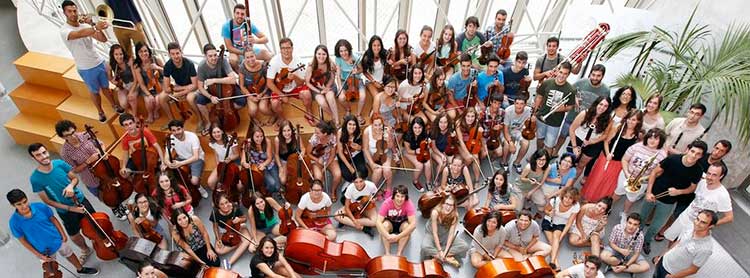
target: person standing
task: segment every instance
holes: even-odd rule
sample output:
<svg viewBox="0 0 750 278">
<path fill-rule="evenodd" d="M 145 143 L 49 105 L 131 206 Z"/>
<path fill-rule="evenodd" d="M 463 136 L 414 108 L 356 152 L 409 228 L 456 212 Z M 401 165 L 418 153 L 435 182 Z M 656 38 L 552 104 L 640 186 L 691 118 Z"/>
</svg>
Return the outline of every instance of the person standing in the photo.
<svg viewBox="0 0 750 278">
<path fill-rule="evenodd" d="M 99 270 L 88 267 L 84 267 L 79 259 L 67 243 L 68 237 L 63 231 L 59 222 L 54 216 L 51 209 L 47 205 L 38 202 L 30 203 L 25 193 L 19 189 L 13 189 L 6 194 L 6 198 L 15 210 L 9 221 L 10 230 L 15 238 L 28 250 L 43 262 L 50 262 L 55 261 L 55 254 L 65 257 L 76 269 L 77 273 L 82 274 L 97 274 Z"/>
<path fill-rule="evenodd" d="M 713 251 L 713 244 L 710 235 L 717 222 L 717 217 L 715 212 L 708 210 L 701 210 L 693 223 L 693 228 L 684 231 L 679 235 L 680 240 L 678 241 L 661 256 L 655 257 L 653 260 L 655 267 L 654 278 L 680 277 L 685 277 L 697 273 L 702 266 L 707 262 Z"/>
<path fill-rule="evenodd" d="M 506 25 L 507 13 L 505 9 L 499 9 L 496 13 L 495 17 L 495 21 L 493 25 L 487 27 L 484 35 L 487 40 L 491 42 L 493 47 L 491 52 L 496 53 L 498 49 L 502 44 L 502 40 L 504 36 L 510 36 L 511 39 L 515 35 L 512 33 L 510 24 Z M 501 57 L 500 66 L 504 68 L 507 61 Z"/>
<path fill-rule="evenodd" d="M 569 136 L 569 128 L 580 111 L 587 111 L 598 97 L 602 97 L 606 98 L 610 96 L 610 88 L 602 82 L 606 71 L 605 65 L 597 64 L 593 66 L 588 78 L 578 80 L 573 85 L 577 91 L 574 109 L 569 113 L 567 113 L 564 119 L 561 134 L 556 144 L 556 149 L 560 148 L 564 142 L 565 138 Z M 615 109 L 612 106 L 610 110 Z"/>
<path fill-rule="evenodd" d="M 104 94 L 117 113 L 123 113 L 124 109 L 118 105 L 109 86 L 104 59 L 98 55 L 94 47 L 93 39 L 103 43 L 107 42 L 107 38 L 103 31 L 110 26 L 107 21 L 98 21 L 95 25 L 90 17 L 84 15 L 83 23 L 79 23 L 78 7 L 73 1 L 67 0 L 61 4 L 66 20 L 60 30 L 61 37 L 65 45 L 71 53 L 79 74 L 89 90 L 91 99 L 98 112 L 99 122 L 105 122 L 107 117 L 101 105 L 101 94 Z"/>
<path fill-rule="evenodd" d="M 674 208 L 676 203 L 689 194 L 694 192 L 703 172 L 697 162 L 704 154 L 707 148 L 705 142 L 697 140 L 688 146 L 688 150 L 686 154 L 676 155 L 669 156 L 660 162 L 659 164 L 651 173 L 648 180 L 648 186 L 646 192 L 646 202 L 644 202 L 641 211 L 640 215 L 649 215 L 654 208 L 654 216 L 646 234 L 643 250 L 647 256 L 651 251 L 650 244 L 657 232 L 667 220 Z M 655 196 L 660 194 L 664 195 L 657 199 Z"/>
<path fill-rule="evenodd" d="M 533 77 L 534 80 L 542 81 L 547 78 L 554 78 L 559 72 L 558 66 L 567 58 L 563 55 L 558 53 L 559 45 L 559 39 L 556 37 L 549 37 L 546 42 L 546 53 L 535 62 Z M 575 74 L 578 74 L 580 70 L 580 64 L 574 68 L 569 69 Z"/>
<path fill-rule="evenodd" d="M 106 4 L 111 7 L 115 19 L 129 21 L 133 22 L 133 26 L 125 22 L 113 21 L 114 26 L 113 30 L 118 42 L 123 48 L 129 57 L 133 57 L 133 45 L 147 42 L 143 28 L 142 19 L 133 1 L 134 0 L 106 0 Z M 123 27 L 134 27 L 135 30 L 124 28 L 118 28 L 118 26 Z"/>
<path fill-rule="evenodd" d="M 697 140 L 704 133 L 705 129 L 700 123 L 700 120 L 706 112 L 706 106 L 700 103 L 697 103 L 690 106 L 688 113 L 686 117 L 679 117 L 674 119 L 666 126 L 665 131 L 668 137 L 666 147 L 669 154 L 685 154 L 688 150 L 688 145 L 695 140 Z"/>
<path fill-rule="evenodd" d="M 567 78 L 570 74 L 572 65 L 567 62 L 563 62 L 556 74 L 554 79 L 547 80 L 541 83 L 537 89 L 537 94 L 533 105 L 538 112 L 536 116 L 537 122 L 537 149 L 545 149 L 548 153 L 554 157 L 558 153 L 555 148 L 557 140 L 560 134 L 560 130 L 565 115 L 574 107 L 576 90 L 571 84 L 567 82 Z"/>
</svg>

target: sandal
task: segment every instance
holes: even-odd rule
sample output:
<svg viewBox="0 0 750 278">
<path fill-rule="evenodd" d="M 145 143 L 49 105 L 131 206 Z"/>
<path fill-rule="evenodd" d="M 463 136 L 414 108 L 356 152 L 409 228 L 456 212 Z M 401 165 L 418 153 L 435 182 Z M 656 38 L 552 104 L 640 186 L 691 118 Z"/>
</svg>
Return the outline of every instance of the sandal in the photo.
<svg viewBox="0 0 750 278">
<path fill-rule="evenodd" d="M 98 120 L 101 122 L 106 122 L 107 118 L 105 113 L 103 112 L 101 112 L 97 115 L 99 116 Z"/>
<path fill-rule="evenodd" d="M 658 242 L 660 242 L 664 240 L 665 238 L 663 234 L 659 233 L 656 233 L 658 234 L 654 236 L 654 240 Z"/>
</svg>

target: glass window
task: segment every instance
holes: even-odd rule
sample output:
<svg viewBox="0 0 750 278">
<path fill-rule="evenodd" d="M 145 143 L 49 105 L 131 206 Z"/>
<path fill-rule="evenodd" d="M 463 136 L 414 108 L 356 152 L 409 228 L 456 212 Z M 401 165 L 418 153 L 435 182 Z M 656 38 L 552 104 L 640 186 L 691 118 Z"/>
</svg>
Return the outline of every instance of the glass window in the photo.
<svg viewBox="0 0 750 278">
<path fill-rule="evenodd" d="M 294 55 L 301 57 L 312 57 L 315 47 L 320 43 L 318 33 L 317 14 L 315 1 L 305 0 L 286 0 L 280 2 L 282 13 L 284 27 L 286 31 L 286 35 L 292 39 L 294 46 Z"/>
<path fill-rule="evenodd" d="M 367 20 L 368 41 L 372 35 L 379 35 L 383 40 L 384 47 L 387 49 L 393 46 L 393 42 L 398 26 L 399 1 L 392 0 L 383 1 L 379 0 L 377 1 L 367 1 L 367 9 L 368 13 L 366 18 Z"/>
<path fill-rule="evenodd" d="M 188 16 L 187 9 L 182 1 L 162 1 L 167 15 L 175 31 L 177 37 L 177 41 L 182 45 L 191 30 L 191 18 Z M 181 46 L 185 55 L 196 56 L 202 56 L 202 47 L 198 45 L 195 34 L 191 34 L 186 44 Z"/>
<path fill-rule="evenodd" d="M 329 48 L 330 57 L 334 57 L 334 48 L 337 41 L 341 39 L 347 39 L 352 46 L 354 52 L 364 51 L 364 49 L 358 49 L 358 40 L 359 36 L 357 30 L 347 18 L 347 16 L 352 20 L 354 24 L 358 24 L 358 1 L 338 1 L 341 7 L 341 8 L 332 1 L 326 1 L 324 7 L 327 45 Z"/>
<path fill-rule="evenodd" d="M 413 0 L 412 2 L 410 20 L 410 29 L 409 32 L 411 46 L 417 46 L 422 27 L 426 25 L 434 28 L 436 16 L 438 12 L 436 2 L 432 0 Z M 436 39 L 433 29 L 433 41 Z"/>
</svg>

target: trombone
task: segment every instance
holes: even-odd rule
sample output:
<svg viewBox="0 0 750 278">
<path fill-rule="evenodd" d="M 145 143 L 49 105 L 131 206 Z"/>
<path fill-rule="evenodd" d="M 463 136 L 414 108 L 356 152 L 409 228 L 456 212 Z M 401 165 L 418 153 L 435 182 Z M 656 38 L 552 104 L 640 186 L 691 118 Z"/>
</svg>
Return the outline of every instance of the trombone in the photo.
<svg viewBox="0 0 750 278">
<path fill-rule="evenodd" d="M 571 95 L 571 93 L 568 93 L 566 96 L 553 106 L 551 107 L 550 111 L 541 118 L 542 121 L 546 121 L 546 120 L 551 114 L 555 113 L 558 108 L 564 105 L 568 102 Z"/>
<path fill-rule="evenodd" d="M 96 14 L 78 14 L 78 22 L 83 24 L 86 18 L 91 18 L 97 21 L 105 21 L 109 23 L 114 28 L 118 28 L 136 31 L 136 25 L 133 21 L 114 18 L 114 13 L 110 6 L 106 4 L 101 4 L 96 7 Z M 131 26 L 124 26 L 114 25 L 113 22 L 117 22 L 130 25 Z"/>
</svg>

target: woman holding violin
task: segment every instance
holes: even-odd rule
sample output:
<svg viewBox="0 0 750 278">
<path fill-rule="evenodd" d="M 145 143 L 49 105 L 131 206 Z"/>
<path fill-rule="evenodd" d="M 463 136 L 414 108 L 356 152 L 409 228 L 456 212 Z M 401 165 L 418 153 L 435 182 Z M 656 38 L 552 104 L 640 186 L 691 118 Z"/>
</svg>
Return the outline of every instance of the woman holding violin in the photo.
<svg viewBox="0 0 750 278">
<path fill-rule="evenodd" d="M 459 222 L 457 208 L 457 201 L 452 195 L 448 195 L 436 208 L 432 210 L 430 217 L 426 223 L 425 232 L 421 247 L 421 258 L 426 259 L 433 258 L 442 262 L 447 263 L 456 268 L 460 267 L 462 258 L 467 252 L 469 248 L 467 243 L 457 236 L 456 230 Z"/>
<path fill-rule="evenodd" d="M 482 134 L 484 133 L 484 129 L 481 125 L 480 115 L 474 107 L 469 107 L 459 119 L 456 128 L 457 137 L 460 139 L 458 143 L 459 147 L 459 154 L 464 161 L 464 165 L 473 165 L 473 175 L 478 179 L 481 173 L 479 156 L 483 147 Z"/>
<path fill-rule="evenodd" d="M 338 132 L 339 143 L 337 146 L 337 159 L 340 171 L 343 179 L 348 182 L 353 182 L 358 177 L 366 178 L 369 173 L 366 163 L 362 145 L 363 139 L 362 132 L 358 121 L 352 114 L 344 116 L 342 125 Z"/>
<path fill-rule="evenodd" d="M 445 84 L 445 80 L 446 76 L 442 68 L 436 68 L 434 71 L 427 88 L 427 95 L 422 100 L 422 106 L 424 114 L 430 121 L 434 121 L 437 116 L 442 112 L 447 112 L 451 118 L 455 118 L 456 114 L 455 109 L 450 110 L 446 110 L 449 99 Z"/>
<path fill-rule="evenodd" d="M 344 39 L 340 39 L 335 46 L 335 60 L 338 76 L 336 79 L 336 87 L 338 88 L 337 97 L 339 102 L 346 110 L 350 115 L 352 103 L 357 102 L 358 106 L 355 114 L 360 125 L 364 125 L 365 121 L 362 115 L 362 111 L 364 107 L 366 98 L 365 87 L 361 79 L 362 68 L 359 63 L 361 56 L 352 52 L 352 46 L 350 42 Z M 332 117 L 338 117 L 337 113 Z"/>
<path fill-rule="evenodd" d="M 385 189 L 385 197 L 389 198 L 392 192 L 393 172 L 391 168 L 393 151 L 394 146 L 393 141 L 394 136 L 391 132 L 391 128 L 385 125 L 385 120 L 378 114 L 370 118 L 372 124 L 366 128 L 363 133 L 363 148 L 364 160 L 368 165 L 372 174 L 371 179 L 373 183 L 379 184 L 381 179 L 385 179 L 386 188 Z M 383 194 L 378 193 L 378 200 L 382 200 Z"/>
<path fill-rule="evenodd" d="M 454 156 L 447 167 L 441 170 L 442 175 L 440 186 L 440 190 L 448 192 L 453 192 L 459 188 L 466 187 L 467 192 L 470 192 L 474 190 L 471 177 L 468 169 L 460 158 Z M 462 205 L 467 209 L 473 208 L 479 204 L 479 200 L 475 193 L 464 200 L 457 200 L 457 205 Z"/>
<path fill-rule="evenodd" d="M 425 129 L 425 123 L 423 119 L 419 117 L 415 117 L 412 121 L 407 132 L 403 135 L 404 153 L 404 157 L 414 166 L 416 171 L 412 171 L 412 181 L 414 186 L 419 192 L 423 192 L 424 188 L 420 181 L 420 177 L 424 176 L 428 188 L 431 188 L 432 176 L 432 164 L 428 153 L 426 161 L 422 162 L 417 159 L 418 154 L 426 152 L 429 152 L 429 142 L 430 138 Z"/>
<path fill-rule="evenodd" d="M 127 216 L 129 222 L 131 226 L 134 236 L 149 239 L 149 233 L 156 233 L 156 238 L 161 237 L 160 241 L 155 243 L 163 250 L 167 248 L 166 233 L 159 223 L 162 216 L 162 214 L 156 202 L 146 194 L 138 193 L 135 197 L 136 206 Z"/>
<path fill-rule="evenodd" d="M 323 191 L 323 181 L 316 179 L 311 183 L 311 191 L 302 196 L 297 206 L 298 207 L 294 214 L 295 220 L 302 228 L 316 231 L 326 235 L 327 239 L 331 241 L 335 241 L 337 233 L 328 215 L 333 204 L 328 194 Z M 305 222 L 304 219 L 308 219 L 313 220 Z"/>
<path fill-rule="evenodd" d="M 240 156 L 240 152 L 238 150 L 238 145 L 234 142 L 230 147 L 229 145 L 233 140 L 230 135 L 226 134 L 217 123 L 212 123 L 209 127 L 210 136 L 209 139 L 209 146 L 213 151 L 216 157 L 217 164 L 222 162 L 225 163 L 235 163 Z M 207 179 L 208 187 L 213 190 L 215 189 L 219 179 L 217 170 L 218 166 L 212 171 Z M 229 154 L 225 159 L 225 155 L 227 152 L 227 148 L 230 148 Z"/>
<path fill-rule="evenodd" d="M 73 167 L 72 171 L 78 174 L 81 180 L 92 195 L 96 196 L 102 201 L 102 193 L 99 189 L 101 181 L 92 171 L 90 165 L 97 161 L 100 157 L 99 152 L 93 141 L 96 138 L 91 138 L 84 132 L 76 132 L 77 126 L 72 122 L 68 120 L 61 120 L 56 123 L 55 130 L 57 135 L 65 140 L 60 153 L 61 158 L 66 162 Z M 118 206 L 112 208 L 112 212 L 118 219 L 122 220 L 126 219 L 127 209 L 121 202 Z M 129 196 L 122 196 L 123 200 L 129 198 Z M 100 146 L 104 143 L 99 142 Z M 120 177 L 111 177 L 115 179 Z M 104 160 L 99 163 L 104 163 Z"/>
<path fill-rule="evenodd" d="M 243 168 L 250 169 L 254 166 L 260 171 L 262 171 L 266 190 L 271 193 L 278 192 L 281 186 L 281 182 L 279 176 L 279 168 L 274 161 L 275 154 L 269 140 L 265 135 L 263 129 L 257 126 L 253 126 L 250 138 L 247 138 L 241 156 L 241 163 Z"/>
<path fill-rule="evenodd" d="M 77 257 L 72 249 L 67 242 L 68 237 L 63 230 L 62 226 L 54 216 L 52 210 L 49 206 L 39 202 L 29 203 L 27 196 L 21 189 L 12 189 L 6 195 L 8 201 L 15 210 L 9 221 L 10 229 L 14 237 L 18 239 L 23 246 L 43 262 L 45 277 L 49 277 L 47 271 L 47 266 L 58 266 L 57 262 L 55 258 L 56 253 L 65 258 L 75 267 L 77 274 L 89 274 L 94 275 L 99 273 L 98 269 L 83 266 L 83 262 Z M 61 278 L 62 275 L 56 267 L 54 267 L 48 271 L 57 272 Z"/>
<path fill-rule="evenodd" d="M 384 77 L 390 74 L 385 72 L 385 68 L 387 59 L 387 52 L 384 48 L 382 39 L 378 35 L 373 35 L 368 42 L 368 48 L 365 52 L 362 58 L 362 67 L 364 79 L 366 89 L 373 98 L 383 90 L 384 82 Z"/>
<path fill-rule="evenodd" d="M 105 66 L 109 81 L 116 86 L 115 90 L 117 94 L 118 104 L 113 104 L 113 109 L 119 113 L 127 111 L 131 113 L 137 113 L 137 103 L 138 87 L 134 79 L 133 59 L 123 49 L 119 44 L 113 44 L 109 50 L 109 62 Z"/>
<path fill-rule="evenodd" d="M 276 150 L 274 158 L 277 165 L 279 165 L 279 177 L 281 185 L 286 185 L 288 176 L 287 169 L 287 161 L 289 156 L 294 153 L 305 153 L 304 147 L 297 141 L 297 131 L 291 122 L 285 119 L 279 121 L 280 132 L 274 139 L 274 149 Z M 306 169 L 302 170 L 306 172 Z"/>
<path fill-rule="evenodd" d="M 278 122 L 279 119 L 277 115 L 282 115 L 282 111 L 281 100 L 277 98 L 268 98 L 270 92 L 265 85 L 267 81 L 266 76 L 266 66 L 262 61 L 257 59 L 256 55 L 253 49 L 244 49 L 243 54 L 244 59 L 239 69 L 239 87 L 242 93 L 248 96 L 248 114 L 250 119 L 260 119 L 260 113 L 271 117 L 270 122 Z"/>
<path fill-rule="evenodd" d="M 169 176 L 168 172 L 160 172 L 157 176 L 158 186 L 151 195 L 156 201 L 158 205 L 162 210 L 162 213 L 167 217 L 171 217 L 171 212 L 177 209 L 182 209 L 188 214 L 193 215 L 192 198 L 187 188 L 183 185 L 177 183 L 177 181 Z"/>
<path fill-rule="evenodd" d="M 402 115 L 404 119 L 409 119 L 413 116 L 417 116 L 426 121 L 428 119 L 421 110 L 424 97 L 427 92 L 424 82 L 425 79 L 423 67 L 418 64 L 413 67 L 409 70 L 407 79 L 402 81 L 398 86 L 399 105 L 402 110 Z"/>
<path fill-rule="evenodd" d="M 454 67 L 457 61 L 456 58 L 458 49 L 457 44 L 455 38 L 455 30 L 453 26 L 449 24 L 446 24 L 441 32 L 440 36 L 437 41 L 436 46 L 436 51 L 437 57 L 436 65 L 441 67 L 446 75 L 447 76 L 451 76 L 454 71 Z"/>
<path fill-rule="evenodd" d="M 331 174 L 333 178 L 331 186 L 331 192 L 333 199 L 337 199 L 337 191 L 342 179 L 340 167 L 332 162 L 336 159 L 337 142 L 337 138 L 335 133 L 336 129 L 332 121 L 323 121 L 316 124 L 315 131 L 308 141 L 309 147 L 306 154 L 310 159 L 312 165 L 310 167 L 313 173 L 314 178 L 321 181 L 325 180 L 325 171 L 328 170 Z"/>
<path fill-rule="evenodd" d="M 442 111 L 435 119 L 431 127 L 432 131 L 430 136 L 433 140 L 433 144 L 431 144 L 431 151 L 432 157 L 437 167 L 435 168 L 439 171 L 436 176 L 443 172 L 442 170 L 452 158 L 456 155 L 458 144 L 455 130 L 453 125 L 454 121 L 451 121 L 448 114 Z"/>
<path fill-rule="evenodd" d="M 273 238 L 267 236 L 260 239 L 259 246 L 250 262 L 251 273 L 251 277 L 284 277 L 301 278 L 301 276 L 295 272 L 282 254 L 276 242 Z"/>
<path fill-rule="evenodd" d="M 201 219 L 196 216 L 189 214 L 182 208 L 174 210 L 171 216 L 171 221 L 174 228 L 172 231 L 172 237 L 181 249 L 189 255 L 193 260 L 202 265 L 217 267 L 221 266 L 220 265 L 219 259 L 213 247 L 210 243 L 210 237 Z"/>
<path fill-rule="evenodd" d="M 163 84 L 163 69 L 164 63 L 160 58 L 154 57 L 151 48 L 145 43 L 139 42 L 135 44 L 136 54 L 133 71 L 137 84 L 140 89 L 140 94 L 143 98 L 145 106 L 147 112 L 146 123 L 151 123 L 159 118 L 159 104 L 156 96 L 162 91 L 161 84 Z M 132 107 L 137 107 L 137 94 L 135 99 L 131 102 L 130 97 L 128 101 Z"/>
<path fill-rule="evenodd" d="M 396 33 L 394 40 L 394 46 L 389 51 L 387 62 L 389 66 L 391 75 L 400 81 L 407 79 L 407 75 L 411 67 L 416 63 L 416 56 L 412 51 L 412 47 L 410 46 L 407 32 L 400 28 Z"/>
<path fill-rule="evenodd" d="M 513 185 L 508 182 L 508 173 L 501 169 L 496 171 L 488 188 L 487 200 L 485 202 L 491 210 L 517 211 L 522 206 L 517 197 Z"/>
<path fill-rule="evenodd" d="M 306 85 L 309 89 L 313 97 L 321 108 L 328 113 L 337 125 L 339 117 L 335 84 L 335 77 L 338 71 L 337 67 L 332 61 L 329 55 L 328 48 L 324 45 L 319 45 L 315 48 L 313 60 L 309 64 L 309 70 L 306 71 Z"/>
<path fill-rule="evenodd" d="M 393 128 L 397 127 L 397 123 L 401 123 L 405 120 L 401 112 L 402 111 L 399 107 L 399 98 L 397 92 L 397 88 L 398 84 L 396 79 L 389 76 L 386 76 L 384 83 L 383 91 L 374 96 L 372 108 L 370 116 L 372 118 L 376 116 L 376 114 L 380 116 L 386 126 Z"/>
<path fill-rule="evenodd" d="M 279 211 L 285 209 L 290 209 L 291 205 L 286 201 L 283 206 L 271 197 L 263 196 L 261 192 L 257 192 L 251 196 L 252 208 L 248 211 L 249 217 L 250 229 L 250 238 L 256 242 L 265 236 L 274 236 L 275 241 L 282 245 L 285 244 L 286 240 L 281 231 L 282 220 L 279 216 Z M 288 221 L 293 221 L 291 218 L 284 220 Z"/>
<path fill-rule="evenodd" d="M 232 266 L 246 251 L 254 252 L 257 246 L 255 245 L 257 241 L 252 242 L 248 239 L 253 239 L 245 226 L 246 216 L 239 208 L 229 201 L 228 196 L 223 191 L 213 198 L 216 202 L 209 219 L 212 223 L 215 239 L 214 250 L 219 255 L 223 255 L 235 250 L 228 262 Z"/>
<path fill-rule="evenodd" d="M 414 53 L 417 58 L 416 63 L 422 65 L 424 69 L 426 76 L 432 76 L 434 69 L 434 64 L 436 44 L 432 40 L 434 30 L 429 25 L 424 25 L 420 31 L 420 38 L 417 44 L 417 47 L 414 48 Z"/>
<path fill-rule="evenodd" d="M 506 237 L 506 232 L 502 225 L 502 215 L 497 211 L 492 211 L 484 216 L 480 225 L 476 227 L 473 233 L 473 237 L 477 240 L 472 242 L 469 252 L 471 265 L 478 269 L 493 259 L 483 251 L 482 247 L 486 250 L 492 252 L 493 256 L 497 258 L 503 249 L 503 243 Z"/>
</svg>

